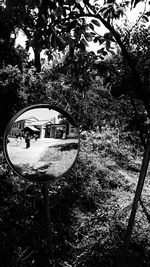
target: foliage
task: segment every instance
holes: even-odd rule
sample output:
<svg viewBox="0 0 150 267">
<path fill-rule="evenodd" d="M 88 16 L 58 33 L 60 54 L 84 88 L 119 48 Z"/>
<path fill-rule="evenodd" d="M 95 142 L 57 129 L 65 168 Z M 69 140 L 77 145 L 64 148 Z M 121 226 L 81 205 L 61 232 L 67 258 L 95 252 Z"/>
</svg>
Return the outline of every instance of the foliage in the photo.
<svg viewBox="0 0 150 267">
<path fill-rule="evenodd" d="M 5 114 L 4 126 L 0 129 L 4 129 L 9 119 L 18 111 L 23 107 L 33 104 L 46 103 L 57 105 L 69 112 L 74 118 L 78 125 L 85 130 L 100 128 L 104 125 L 102 124 L 114 125 L 118 124 L 124 126 L 129 124 L 135 116 L 139 117 L 144 115 L 144 108 L 140 101 L 135 101 L 135 106 L 138 106 L 138 115 L 135 111 L 134 106 L 130 97 L 123 97 L 119 101 L 114 99 L 104 85 L 111 75 L 111 83 L 116 82 L 117 76 L 115 76 L 113 71 L 116 67 L 119 73 L 118 63 L 118 59 L 114 60 L 113 62 L 109 61 L 111 73 L 108 73 L 107 63 L 103 64 L 99 62 L 95 63 L 95 56 L 91 52 L 91 56 L 86 53 L 77 53 L 74 59 L 69 57 L 62 63 L 51 69 L 45 69 L 40 73 L 36 72 L 35 68 L 23 68 L 21 73 L 18 68 L 9 66 L 1 70 L 1 115 Z M 119 80 L 117 80 L 119 89 L 122 84 L 119 84 Z M 120 77 L 120 82 L 122 77 L 122 71 Z M 120 64 L 120 70 L 122 67 Z"/>
<path fill-rule="evenodd" d="M 22 77 L 21 73 L 17 67 L 8 66 L 5 68 L 0 70 L 0 107 L 1 127 L 1 134 L 2 134 L 6 125 L 11 118 L 15 113 L 15 112 L 20 110 L 24 105 L 25 101 L 25 94 L 24 94 L 21 81 L 22 81 Z"/>
<path fill-rule="evenodd" d="M 142 81 L 144 85 L 144 88 L 143 95 L 145 94 L 149 99 L 149 87 L 148 80 L 149 70 L 148 72 L 149 66 L 149 56 L 150 58 L 149 51 L 149 27 L 146 28 L 144 24 L 140 22 L 140 24 L 134 26 L 127 24 L 123 26 L 120 30 L 122 37 L 123 39 L 124 37 L 124 42 L 127 47 L 132 60 L 136 66 L 136 68 Z M 123 90 L 125 92 L 130 91 L 130 93 L 132 93 L 136 94 L 136 91 L 135 84 L 131 70 L 128 65 L 125 59 L 120 54 L 117 56 L 113 56 L 114 65 L 114 68 L 111 68 L 112 72 L 115 70 L 114 75 L 116 75 L 116 80 L 119 79 L 120 85 L 120 94 Z M 126 35 L 124 35 L 124 31 L 127 31 Z M 111 65 L 111 61 L 110 59 L 110 63 Z"/>
<path fill-rule="evenodd" d="M 37 74 L 34 68 L 28 69 L 29 68 L 24 68 L 22 72 L 16 67 L 17 66 L 13 67 L 10 65 L 0 70 L 0 109 L 2 121 L 1 128 L 1 135 L 6 125 L 13 115 L 15 115 L 19 110 L 28 105 L 39 103 L 43 103 L 47 101 L 46 94 L 46 89 L 42 74 Z"/>
<path fill-rule="evenodd" d="M 5 7 L 4 8 L 4 3 L 1 3 L 0 6 L 0 29 L 1 27 L 0 34 L 0 68 L 2 68 L 7 65 L 18 66 L 21 71 L 23 67 L 23 65 L 28 65 L 28 54 L 26 50 L 22 47 L 19 44 L 16 48 L 15 42 L 18 32 L 16 21 L 12 19 L 11 18 L 8 13 Z"/>
<path fill-rule="evenodd" d="M 69 54 L 72 59 L 75 56 L 77 51 L 85 52 L 89 42 L 93 41 L 98 43 L 100 47 L 98 51 L 100 61 L 101 60 L 105 60 L 106 55 L 108 57 L 115 55 L 116 43 L 122 54 L 120 62 L 115 63 L 112 67 L 116 71 L 115 67 L 121 64 L 121 73 L 115 73 L 116 77 L 118 75 L 121 82 L 121 92 L 120 90 L 120 86 L 115 85 L 111 91 L 116 97 L 129 91 L 142 100 L 149 117 L 150 117 L 149 92 L 147 88 L 148 81 L 143 79 L 145 74 L 139 71 L 143 71 L 141 62 L 137 63 L 137 57 L 141 50 L 137 43 L 138 36 L 134 30 L 134 34 L 131 34 L 133 30 L 137 26 L 141 19 L 148 20 L 149 13 L 144 10 L 134 27 L 128 30 L 128 28 L 121 32 L 118 28 L 117 22 L 125 13 L 128 7 L 134 8 L 141 1 L 125 1 L 121 2 L 115 1 L 105 1 L 103 5 L 99 2 L 95 1 L 91 5 L 90 1 L 61 1 L 33 1 L 22 3 L 15 1 L 12 4 L 9 0 L 3 7 L 13 25 L 13 29 L 17 27 L 23 30 L 28 39 L 27 44 L 28 47 L 32 46 L 35 54 L 35 62 L 36 70 L 41 71 L 40 52 L 44 49 L 46 49 L 50 58 L 54 50 L 64 51 L 69 46 Z M 75 57 L 74 60 L 74 66 L 72 76 L 76 81 L 83 91 L 83 88 L 88 86 L 89 80 L 84 78 L 92 78 L 92 75 L 88 76 L 88 70 L 84 72 L 84 66 L 81 66 L 79 57 L 75 64 Z M 101 25 L 102 23 L 108 31 L 105 34 L 101 35 L 96 31 Z M 95 56 L 92 54 L 92 60 L 96 60 Z M 91 59 L 91 55 L 89 54 L 89 62 Z M 143 29 L 146 28 L 146 24 L 144 24 Z M 142 59 L 143 54 L 139 57 Z M 79 63 L 80 68 L 77 67 Z M 145 65 L 144 60 L 142 63 Z M 146 45 L 148 46 L 148 41 Z M 88 64 L 88 59 L 86 61 Z"/>
<path fill-rule="evenodd" d="M 22 72 L 16 67 L 17 66 L 13 67 L 10 65 L 0 70 L 0 106 L 1 128 L 1 132 L 0 134 L 2 135 L 7 124 L 10 119 L 19 111 L 26 106 L 33 104 L 42 103 L 46 102 L 47 101 L 46 94 L 46 88 L 44 83 L 42 74 L 37 74 L 34 68 L 28 69 L 29 68 L 24 68 Z"/>
<path fill-rule="evenodd" d="M 47 101 L 46 90 L 46 85 L 44 79 L 44 75 L 36 72 L 35 68 L 34 67 L 29 69 L 24 69 L 23 78 L 23 83 L 24 91 L 26 95 L 27 99 L 27 105 L 37 104 L 40 103 L 44 103 Z"/>
<path fill-rule="evenodd" d="M 127 29 L 124 31 L 120 32 L 118 28 L 117 22 L 125 13 L 130 4 L 133 9 L 139 1 L 127 1 L 121 2 L 113 1 L 105 1 L 103 5 L 99 2 L 95 1 L 91 5 L 90 1 L 74 1 L 69 2 L 66 0 L 61 2 L 59 1 L 33 1 L 22 3 L 15 1 L 12 3 L 9 1 L 6 2 L 6 6 L 2 3 L 3 11 L 7 15 L 4 23 L 9 20 L 12 25 L 12 29 L 22 29 L 28 38 L 27 44 L 28 48 L 32 45 L 35 55 L 35 65 L 37 70 L 41 71 L 40 53 L 43 49 L 47 49 L 49 56 L 52 55 L 54 50 L 64 51 L 69 46 L 69 54 L 73 61 L 74 68 L 70 68 L 73 70 L 72 75 L 73 79 L 79 82 L 81 89 L 88 86 L 89 80 L 84 78 L 92 78 L 92 75 L 88 75 L 90 70 L 84 71 L 84 66 L 81 67 L 80 58 L 79 56 L 77 61 L 74 57 L 77 51 L 85 52 L 89 42 L 92 41 L 99 43 L 100 48 L 99 48 L 98 52 L 100 60 L 104 60 L 106 56 L 115 55 L 113 48 L 120 47 L 122 54 L 121 64 L 122 64 L 122 71 L 120 77 L 121 78 L 125 72 L 125 79 L 121 82 L 122 87 L 119 93 L 120 87 L 115 85 L 112 91 L 117 97 L 121 92 L 133 91 L 136 96 L 142 100 L 149 116 L 150 116 L 149 95 L 147 88 L 146 88 L 148 81 L 143 81 L 143 74 L 141 78 L 140 67 L 141 69 L 142 64 L 136 62 L 137 54 L 133 52 L 133 39 L 135 44 L 137 40 L 135 30 L 134 33 L 134 37 L 130 38 L 130 34 L 134 27 L 131 28 L 131 31 Z M 105 26 L 108 31 L 103 36 L 96 32 L 97 28 L 101 26 L 101 22 Z M 143 18 L 148 19 L 149 13 L 144 11 L 136 25 Z M 94 55 L 89 54 L 85 62 L 89 64 L 88 59 L 96 60 Z M 136 44 L 136 49 L 141 52 Z M 123 86 L 125 82 L 128 86 Z"/>
<path fill-rule="evenodd" d="M 11 21 L 15 27 L 22 29 L 28 38 L 27 47 L 32 47 L 35 54 L 35 64 L 38 71 L 41 71 L 40 60 L 40 52 L 44 49 L 46 49 L 49 55 L 52 55 L 54 50 L 59 49 L 57 50 L 63 51 L 68 45 L 70 50 L 70 55 L 73 56 L 76 49 L 79 49 L 84 52 L 88 46 L 90 41 L 98 42 L 100 46 L 99 53 L 101 58 L 110 53 L 114 53 L 110 45 L 116 41 L 122 49 L 123 42 L 122 44 L 114 25 L 114 21 L 119 20 L 125 13 L 128 6 L 135 7 L 137 3 L 132 1 L 124 1 L 120 2 L 112 0 L 106 1 L 103 4 L 95 0 L 92 4 L 89 0 L 83 1 L 75 1 L 77 0 L 69 1 L 66 0 L 62 1 L 37 1 L 33 0 L 28 2 L 8 1 L 6 3 L 6 13 L 8 13 Z M 101 22 L 109 31 L 103 35 L 97 34 L 97 28 L 101 26 Z M 148 13 L 142 15 L 148 18 Z M 106 46 L 101 47 L 102 43 Z"/>
</svg>

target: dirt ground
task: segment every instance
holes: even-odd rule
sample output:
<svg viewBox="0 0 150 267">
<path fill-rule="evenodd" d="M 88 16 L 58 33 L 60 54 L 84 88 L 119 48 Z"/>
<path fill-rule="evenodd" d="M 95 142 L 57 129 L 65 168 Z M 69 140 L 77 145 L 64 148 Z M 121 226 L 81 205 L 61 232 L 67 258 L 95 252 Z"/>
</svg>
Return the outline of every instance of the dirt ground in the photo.
<svg viewBox="0 0 150 267">
<path fill-rule="evenodd" d="M 27 150 L 26 145 L 24 139 L 16 141 L 14 138 L 9 138 L 9 142 L 7 146 L 7 150 L 9 158 L 19 173 L 24 176 L 29 178 L 27 179 L 37 179 L 34 177 L 41 177 L 45 175 L 48 180 L 48 176 L 52 176 L 57 177 L 61 175 L 65 172 L 71 167 L 75 160 L 78 152 L 78 139 L 52 139 L 54 138 L 39 139 L 36 141 L 32 138 L 30 146 Z M 69 147 L 67 148 L 68 144 L 71 148 L 71 144 L 73 147 L 70 149 Z M 61 149 L 65 146 L 67 149 Z"/>
</svg>

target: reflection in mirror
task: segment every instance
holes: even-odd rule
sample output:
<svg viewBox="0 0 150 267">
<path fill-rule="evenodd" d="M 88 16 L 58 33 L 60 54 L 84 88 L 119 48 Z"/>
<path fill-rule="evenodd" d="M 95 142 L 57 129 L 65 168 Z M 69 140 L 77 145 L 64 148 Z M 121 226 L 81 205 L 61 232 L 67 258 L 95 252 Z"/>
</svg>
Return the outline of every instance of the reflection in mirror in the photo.
<svg viewBox="0 0 150 267">
<path fill-rule="evenodd" d="M 9 162 L 11 166 L 15 171 L 18 174 L 29 181 L 45 182 L 53 180 L 65 173 L 73 164 L 77 156 L 79 148 L 79 137 L 77 128 L 70 121 L 70 119 L 59 111 L 45 107 L 31 109 L 24 112 L 12 121 L 11 124 L 6 133 L 5 140 L 5 152 Z"/>
</svg>

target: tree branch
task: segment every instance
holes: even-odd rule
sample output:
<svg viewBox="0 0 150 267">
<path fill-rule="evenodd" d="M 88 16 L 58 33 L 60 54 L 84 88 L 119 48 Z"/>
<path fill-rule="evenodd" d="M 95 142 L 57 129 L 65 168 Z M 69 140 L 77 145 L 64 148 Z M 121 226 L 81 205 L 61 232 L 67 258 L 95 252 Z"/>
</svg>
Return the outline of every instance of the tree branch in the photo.
<svg viewBox="0 0 150 267">
<path fill-rule="evenodd" d="M 100 14 L 96 14 L 92 11 L 90 12 L 89 10 L 89 14 L 79 15 L 79 17 L 92 17 L 98 19 L 112 34 L 120 48 L 124 57 L 126 60 L 132 72 L 134 80 L 135 86 L 135 92 L 136 94 L 143 102 L 147 111 L 149 117 L 150 119 L 150 108 L 149 101 L 147 95 L 148 94 L 144 94 L 144 86 L 141 80 L 138 72 L 136 69 L 136 67 L 130 56 L 126 47 L 121 39 L 120 34 L 116 31 L 114 27 L 110 25 L 110 23 L 105 20 Z"/>
<path fill-rule="evenodd" d="M 136 22 L 131 28 L 128 32 L 128 36 L 125 36 L 124 41 L 125 43 L 126 41 L 126 40 L 133 30 L 138 24 L 142 18 L 146 10 L 146 8 L 147 0 L 145 0 L 144 10 L 143 11 L 141 15 L 141 17 L 140 15 Z"/>
</svg>

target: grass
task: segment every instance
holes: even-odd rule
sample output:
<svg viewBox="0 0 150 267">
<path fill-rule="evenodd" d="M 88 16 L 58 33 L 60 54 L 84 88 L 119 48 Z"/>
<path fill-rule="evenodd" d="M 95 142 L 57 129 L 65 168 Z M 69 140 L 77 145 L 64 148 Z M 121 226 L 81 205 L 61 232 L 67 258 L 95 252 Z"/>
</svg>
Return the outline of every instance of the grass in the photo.
<svg viewBox="0 0 150 267">
<path fill-rule="evenodd" d="M 67 267 L 89 267 L 93 266 L 114 267 L 118 258 L 126 230 L 142 161 L 143 151 L 136 141 L 136 146 L 128 140 L 128 134 L 120 135 L 119 139 L 114 129 L 107 128 L 102 134 L 94 133 L 86 133 L 86 138 L 81 139 L 81 147 L 78 160 L 69 173 L 65 175 L 60 179 L 51 184 L 49 193 L 53 235 L 54 255 L 56 266 Z M 9 185 L 5 183 L 7 179 L 1 184 L 2 208 L 0 219 L 1 232 L 0 259 L 5 263 L 1 267 L 8 266 L 15 267 L 18 261 L 18 266 L 32 267 L 49 266 L 49 258 L 46 251 L 44 203 L 39 185 L 28 183 L 24 184 L 21 180 L 11 174 L 7 170 L 4 176 L 11 179 L 9 194 L 5 189 Z M 149 204 L 149 198 L 150 184 L 147 176 L 141 199 L 141 204 L 138 209 L 133 234 L 131 239 L 127 261 L 127 267 L 146 267 L 150 265 L 149 250 L 150 245 L 149 222 L 150 207 Z M 20 255 L 24 252 L 27 257 L 23 260 Z"/>
<path fill-rule="evenodd" d="M 13 165 L 16 171 L 20 174 L 27 180 L 32 182 L 33 181 L 42 182 L 56 180 L 60 175 L 64 173 L 71 167 L 74 162 L 78 152 L 78 144 L 72 142 L 72 143 L 67 144 L 63 144 L 55 146 L 49 147 L 42 153 L 39 159 L 35 162 L 20 164 Z"/>
</svg>

